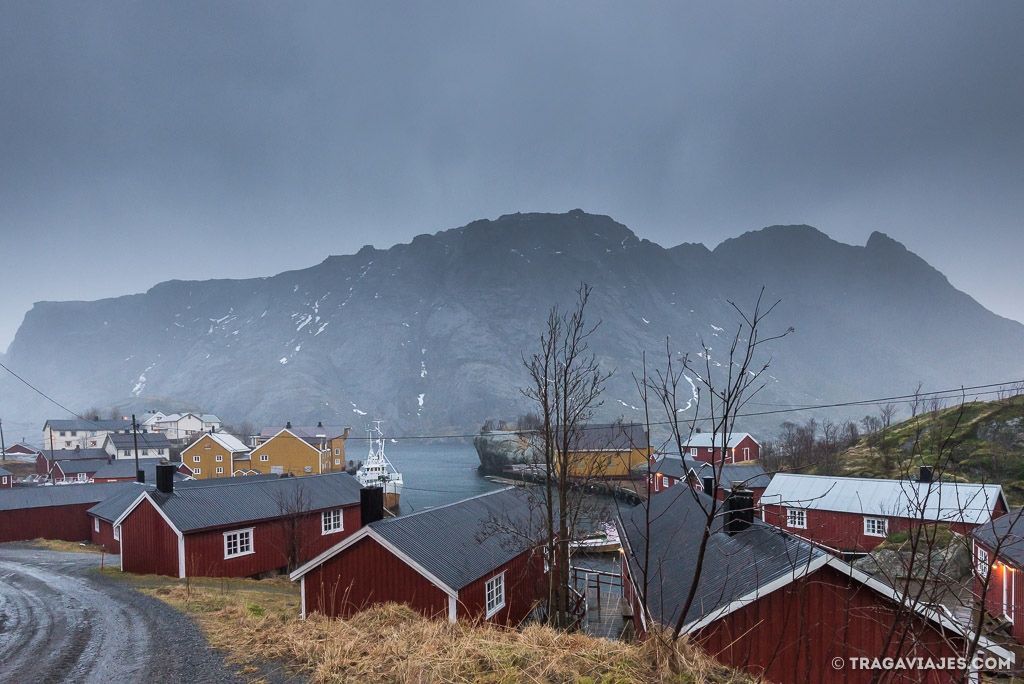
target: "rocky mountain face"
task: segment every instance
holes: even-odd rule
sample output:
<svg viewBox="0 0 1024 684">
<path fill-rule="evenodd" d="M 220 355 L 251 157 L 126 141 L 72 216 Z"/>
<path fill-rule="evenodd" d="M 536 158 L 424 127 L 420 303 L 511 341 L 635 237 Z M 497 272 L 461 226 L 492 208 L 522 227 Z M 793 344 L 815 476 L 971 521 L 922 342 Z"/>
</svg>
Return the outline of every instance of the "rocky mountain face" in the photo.
<svg viewBox="0 0 1024 684">
<path fill-rule="evenodd" d="M 892 238 L 875 232 L 864 247 L 841 244 L 809 226 L 775 226 L 730 239 L 712 250 L 695 243 L 666 248 L 643 239 L 610 218 L 577 211 L 561 214 L 516 214 L 430 235 L 384 250 L 365 247 L 354 255 L 332 256 L 316 266 L 260 279 L 162 283 L 143 294 L 91 302 L 39 302 L 27 315 L 3 362 L 73 410 L 112 405 L 128 410 L 198 407 L 232 421 L 282 425 L 284 421 L 346 423 L 360 430 L 370 418 L 383 419 L 389 435 L 473 433 L 487 417 L 513 417 L 530 407 L 519 391 L 528 381 L 520 356 L 533 350 L 551 304 L 570 305 L 581 280 L 594 286 L 590 318 L 603 321 L 591 344 L 601 363 L 614 371 L 599 418 L 642 418 L 632 373 L 639 372 L 642 351 L 655 363 L 663 357 L 666 335 L 678 351 L 698 352 L 702 338 L 712 349 L 713 365 L 722 362 L 739 320 L 729 301 L 749 310 L 763 285 L 770 300 L 783 300 L 766 323 L 765 334 L 795 327 L 795 332 L 764 351 L 772 359 L 768 384 L 747 410 L 771 410 L 776 404 L 813 404 L 907 393 L 921 380 L 931 389 L 1019 378 L 1024 370 L 1024 325 L 993 315 Z M 39 424 L 62 412 L 8 376 L 0 379 L 0 416 Z M 743 429 L 775 427 L 787 415 L 751 417 Z"/>
</svg>

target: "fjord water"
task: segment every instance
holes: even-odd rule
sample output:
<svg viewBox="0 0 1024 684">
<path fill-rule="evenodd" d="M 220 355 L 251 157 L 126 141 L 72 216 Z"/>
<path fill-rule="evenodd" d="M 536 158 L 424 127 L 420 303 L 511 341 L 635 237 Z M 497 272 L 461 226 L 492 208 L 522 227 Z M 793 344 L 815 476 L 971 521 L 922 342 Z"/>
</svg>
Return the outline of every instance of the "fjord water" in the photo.
<svg viewBox="0 0 1024 684">
<path fill-rule="evenodd" d="M 505 487 L 478 473 L 479 459 L 472 444 L 459 440 L 447 440 L 443 442 L 425 442 L 421 440 L 399 440 L 395 442 L 388 440 L 385 449 L 388 457 L 399 472 L 403 475 L 404 485 L 399 509 L 402 515 L 453 502 Z M 362 443 L 357 442 L 348 447 L 351 459 L 363 451 Z"/>
</svg>

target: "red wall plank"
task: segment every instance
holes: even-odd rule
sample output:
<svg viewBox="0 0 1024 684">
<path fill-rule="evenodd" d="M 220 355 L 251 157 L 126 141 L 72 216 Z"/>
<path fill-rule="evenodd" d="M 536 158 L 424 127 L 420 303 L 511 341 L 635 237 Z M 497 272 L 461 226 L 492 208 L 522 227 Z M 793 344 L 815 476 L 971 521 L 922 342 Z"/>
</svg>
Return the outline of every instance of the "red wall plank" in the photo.
<svg viewBox="0 0 1024 684">
<path fill-rule="evenodd" d="M 90 525 L 91 521 L 86 512 L 98 502 L 11 510 L 0 512 L 0 542 L 22 541 L 40 538 L 69 541 L 89 541 L 91 537 Z"/>
<path fill-rule="evenodd" d="M 122 554 L 122 571 L 142 574 L 159 574 L 175 577 L 179 576 L 178 559 L 178 537 L 158 511 L 148 500 L 144 499 L 128 516 L 122 523 L 121 530 Z"/>
</svg>

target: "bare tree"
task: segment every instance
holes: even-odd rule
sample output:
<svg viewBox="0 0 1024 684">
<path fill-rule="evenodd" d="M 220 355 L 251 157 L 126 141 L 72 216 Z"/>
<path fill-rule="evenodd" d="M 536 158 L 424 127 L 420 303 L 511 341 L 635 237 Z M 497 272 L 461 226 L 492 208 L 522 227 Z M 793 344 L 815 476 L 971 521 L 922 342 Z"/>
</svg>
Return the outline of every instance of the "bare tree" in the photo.
<svg viewBox="0 0 1024 684">
<path fill-rule="evenodd" d="M 521 392 L 536 404 L 540 425 L 536 433 L 538 466 L 542 468 L 542 513 L 546 522 L 547 558 L 551 560 L 549 578 L 549 618 L 556 628 L 566 628 L 570 623 L 571 578 L 569 564 L 570 541 L 576 536 L 583 512 L 582 501 L 588 480 L 596 476 L 596 464 L 591 454 L 580 448 L 586 426 L 602 403 L 601 394 L 610 373 L 603 371 L 589 348 L 589 340 L 601 323 L 589 324 L 586 319 L 586 308 L 593 289 L 587 283 L 578 287 L 575 308 L 563 314 L 557 305 L 550 310 L 546 327 L 539 340 L 538 350 L 528 357 L 524 354 L 523 361 L 532 383 Z"/>
<path fill-rule="evenodd" d="M 279 515 L 277 523 L 281 535 L 275 545 L 281 554 L 289 572 L 300 566 L 304 555 L 304 541 L 303 526 L 311 524 L 309 511 L 311 507 L 310 496 L 301 480 L 296 480 L 293 487 L 281 487 L 273 496 Z"/>
</svg>

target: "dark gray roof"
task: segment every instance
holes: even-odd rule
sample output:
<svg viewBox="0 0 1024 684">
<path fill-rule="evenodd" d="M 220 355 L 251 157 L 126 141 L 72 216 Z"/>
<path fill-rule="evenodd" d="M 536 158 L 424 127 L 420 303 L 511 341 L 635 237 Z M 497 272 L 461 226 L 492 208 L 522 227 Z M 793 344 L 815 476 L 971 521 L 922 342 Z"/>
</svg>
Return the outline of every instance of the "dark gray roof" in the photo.
<svg viewBox="0 0 1024 684">
<path fill-rule="evenodd" d="M 294 426 L 290 427 L 282 426 L 276 426 L 266 427 L 261 430 L 260 437 L 263 441 L 272 438 L 283 430 L 288 429 L 291 433 L 310 444 L 318 445 L 325 439 L 332 439 L 344 435 L 346 429 L 351 429 L 346 426 L 338 425 L 313 425 L 309 426 Z"/>
<path fill-rule="evenodd" d="M 0 489 L 0 511 L 100 502 L 133 483 L 115 482 L 113 483 L 79 484 L 21 487 L 10 489 Z"/>
<path fill-rule="evenodd" d="M 179 530 L 185 532 L 250 522 L 280 517 L 289 502 L 301 498 L 303 510 L 314 511 L 359 503 L 361 486 L 353 477 L 346 472 L 298 477 L 269 479 L 253 477 L 221 478 L 206 486 L 176 486 L 172 494 L 152 492 L 152 498 Z"/>
<path fill-rule="evenodd" d="M 123 491 L 108 498 L 89 509 L 88 513 L 110 522 L 116 521 L 135 500 L 142 491 L 155 491 L 155 480 L 147 477 L 146 484 L 134 483 L 134 488 L 127 488 Z M 175 481 L 175 489 L 194 487 L 219 486 L 227 484 L 234 484 L 259 480 L 279 480 L 280 476 L 268 474 L 244 478 L 224 478 Z"/>
<path fill-rule="evenodd" d="M 136 475 L 135 458 L 117 459 L 113 460 L 96 471 L 95 477 L 99 479 L 106 478 L 130 478 L 134 480 Z M 168 462 L 177 467 L 182 465 L 180 461 L 170 462 L 162 458 L 140 458 L 138 462 L 145 475 L 146 482 L 155 482 L 156 472 L 156 465 L 162 462 Z"/>
<path fill-rule="evenodd" d="M 649 439 L 643 425 L 634 423 L 614 423 L 612 424 L 588 424 L 578 428 L 578 437 L 575 441 L 577 450 L 582 451 L 617 450 L 648 449 Z"/>
<path fill-rule="evenodd" d="M 5 475 L 10 476 L 14 474 L 1 467 L 0 468 L 0 476 L 4 476 Z"/>
<path fill-rule="evenodd" d="M 507 488 L 447 505 L 404 516 L 376 521 L 369 526 L 452 589 L 458 590 L 522 553 L 531 544 L 524 537 L 504 530 L 515 529 L 527 531 L 536 526 L 531 518 L 528 494 L 521 489 Z M 530 537 L 537 538 L 535 534 L 526 534 Z"/>
<path fill-rule="evenodd" d="M 137 435 L 139 448 L 157 448 L 170 449 L 170 443 L 165 435 L 161 433 L 138 433 Z M 115 433 L 108 436 L 117 450 L 134 449 L 136 435 L 120 433 Z"/>
<path fill-rule="evenodd" d="M 731 536 L 722 530 L 722 517 L 718 516 L 713 524 L 695 597 L 684 624 L 691 623 L 775 580 L 789 574 L 825 553 L 781 530 L 755 519 L 752 527 Z M 708 506 L 712 500 L 706 495 L 688 488 L 676 487 L 651 499 L 650 506 L 651 515 L 649 573 L 646 603 L 654 619 L 666 625 L 675 624 L 692 584 L 696 557 L 707 517 L 697 500 Z M 626 550 L 631 574 L 642 593 L 642 576 L 640 562 L 644 557 L 646 542 L 643 507 L 636 507 L 619 519 L 620 534 L 627 542 Z"/>
<path fill-rule="evenodd" d="M 52 419 L 45 422 L 44 429 L 47 425 L 53 430 L 64 431 L 68 430 L 73 431 L 93 431 L 116 430 L 130 430 L 132 426 L 132 421 L 119 419 L 113 420 L 97 420 L 97 421 L 77 419 Z"/>
<path fill-rule="evenodd" d="M 52 452 L 53 456 L 51 464 L 60 461 L 83 460 L 111 459 L 111 456 L 103 448 L 88 448 L 86 449 L 77 449 L 55 450 Z M 46 450 L 43 455 L 50 460 L 50 451 Z"/>
<path fill-rule="evenodd" d="M 1001 559 L 1012 562 L 1020 568 L 1024 568 L 1024 518 L 1024 509 L 1015 509 L 1004 515 L 974 529 L 971 534 L 992 550 L 999 548 L 998 554 Z"/>
<path fill-rule="evenodd" d="M 714 476 L 716 471 L 720 471 L 718 475 L 718 486 L 724 488 L 730 488 L 733 482 L 743 482 L 745 487 L 760 488 L 766 488 L 771 480 L 760 465 L 754 464 L 735 465 L 727 464 L 713 467 L 709 464 L 691 459 L 681 459 L 676 456 L 664 456 L 655 463 L 651 468 L 652 473 L 662 474 L 672 477 L 683 479 L 689 471 L 693 470 L 702 483 L 705 476 Z"/>
<path fill-rule="evenodd" d="M 75 459 L 73 460 L 58 460 L 54 462 L 54 469 L 59 468 L 64 475 L 75 475 L 81 473 L 93 473 L 107 464 L 107 459 Z"/>
</svg>

